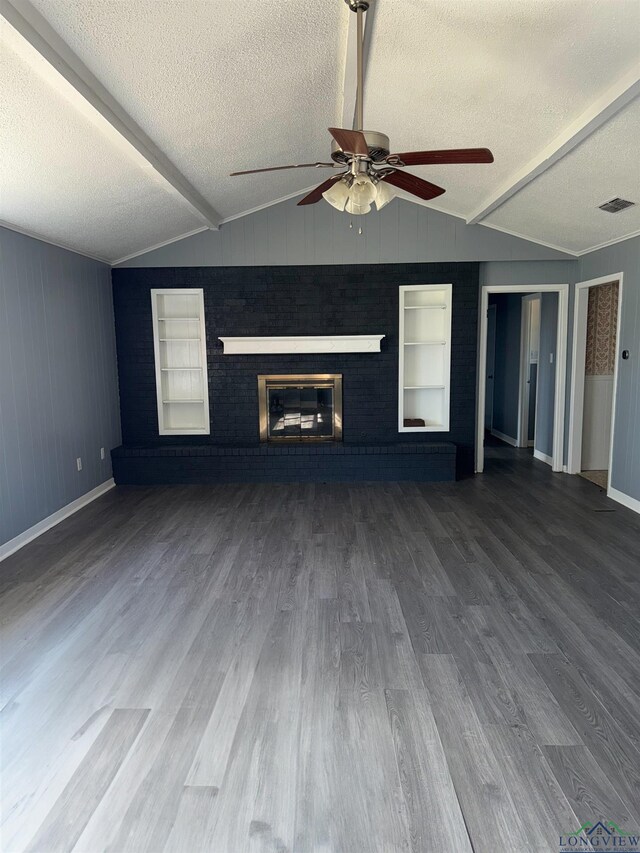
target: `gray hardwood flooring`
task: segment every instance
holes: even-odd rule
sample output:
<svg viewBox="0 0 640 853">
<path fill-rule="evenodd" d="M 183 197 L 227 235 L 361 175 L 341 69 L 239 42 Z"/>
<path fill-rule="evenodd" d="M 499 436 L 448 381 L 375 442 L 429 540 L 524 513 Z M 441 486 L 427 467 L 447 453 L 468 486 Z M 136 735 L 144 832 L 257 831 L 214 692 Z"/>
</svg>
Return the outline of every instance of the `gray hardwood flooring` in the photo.
<svg viewBox="0 0 640 853">
<path fill-rule="evenodd" d="M 491 448 L 487 474 L 456 484 L 239 485 L 115 489 L 4 562 L 0 568 L 2 789 L 2 851 L 184 851 L 188 853 L 401 853 L 494 853 L 498 850 L 557 853 L 559 837 L 601 817 L 631 831 L 640 829 L 640 519 L 580 478 L 551 473 L 548 467 L 511 448 Z"/>
</svg>

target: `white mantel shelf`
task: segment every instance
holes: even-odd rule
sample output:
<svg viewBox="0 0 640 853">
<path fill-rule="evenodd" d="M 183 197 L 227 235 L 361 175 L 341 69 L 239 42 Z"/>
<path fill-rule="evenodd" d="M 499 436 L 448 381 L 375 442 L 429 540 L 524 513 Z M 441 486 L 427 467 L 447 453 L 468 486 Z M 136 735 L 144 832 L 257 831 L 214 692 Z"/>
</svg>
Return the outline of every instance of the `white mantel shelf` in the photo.
<svg viewBox="0 0 640 853">
<path fill-rule="evenodd" d="M 330 353 L 349 352 L 380 352 L 381 339 L 386 335 L 342 335 L 338 336 L 281 336 L 259 337 L 246 336 L 242 337 L 220 337 L 224 347 L 224 355 L 242 354 Z"/>
</svg>

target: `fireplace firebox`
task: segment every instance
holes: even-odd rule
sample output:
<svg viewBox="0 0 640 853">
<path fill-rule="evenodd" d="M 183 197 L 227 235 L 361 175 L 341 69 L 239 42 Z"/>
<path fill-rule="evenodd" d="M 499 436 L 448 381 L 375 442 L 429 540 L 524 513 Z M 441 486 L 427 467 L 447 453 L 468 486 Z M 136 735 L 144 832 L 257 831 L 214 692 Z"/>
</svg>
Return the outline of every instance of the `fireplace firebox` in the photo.
<svg viewBox="0 0 640 853">
<path fill-rule="evenodd" d="M 342 441 L 342 374 L 310 374 L 306 375 L 258 375 L 259 421 L 260 440 L 264 442 L 279 441 Z"/>
</svg>

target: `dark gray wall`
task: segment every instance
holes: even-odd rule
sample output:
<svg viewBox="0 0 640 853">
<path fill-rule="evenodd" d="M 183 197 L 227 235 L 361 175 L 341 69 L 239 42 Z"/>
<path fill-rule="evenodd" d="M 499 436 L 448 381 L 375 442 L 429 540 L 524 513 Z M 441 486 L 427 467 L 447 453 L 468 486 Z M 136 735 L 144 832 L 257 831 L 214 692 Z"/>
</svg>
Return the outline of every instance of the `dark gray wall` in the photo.
<svg viewBox="0 0 640 853">
<path fill-rule="evenodd" d="M 120 442 L 116 358 L 110 275 L 109 266 L 0 227 L 0 544 L 8 541 L 111 477 L 110 449 Z M 76 470 L 76 457 L 83 457 L 83 471 Z M 100 461 L 100 447 L 106 447 L 106 459 Z"/>
<path fill-rule="evenodd" d="M 494 385 L 493 428 L 517 441 L 519 382 L 520 344 L 521 338 L 521 316 L 522 294 L 499 294 L 490 296 L 490 304 L 496 304 L 496 337 Z"/>
<path fill-rule="evenodd" d="M 620 272 L 624 272 L 621 306 L 621 322 L 619 332 L 620 351 L 629 349 L 630 359 L 618 361 L 618 376 L 611 476 L 611 486 L 640 502 L 640 244 L 640 236 L 580 257 L 578 263 L 579 269 L 578 280 L 583 281 Z"/>
</svg>

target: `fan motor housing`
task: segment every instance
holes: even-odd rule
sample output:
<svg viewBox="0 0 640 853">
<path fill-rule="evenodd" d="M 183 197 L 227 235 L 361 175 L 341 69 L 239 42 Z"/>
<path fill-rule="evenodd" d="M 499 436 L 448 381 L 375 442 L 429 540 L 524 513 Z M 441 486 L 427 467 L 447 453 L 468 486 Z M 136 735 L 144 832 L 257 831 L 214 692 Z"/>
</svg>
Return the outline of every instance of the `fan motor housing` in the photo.
<svg viewBox="0 0 640 853">
<path fill-rule="evenodd" d="M 385 159 L 390 154 L 389 139 L 385 134 L 375 131 L 362 131 L 365 137 L 369 151 L 369 157 L 374 162 L 378 162 Z M 331 157 L 336 163 L 347 164 L 353 157 L 344 153 L 342 149 L 335 140 L 332 140 L 331 149 Z"/>
</svg>

